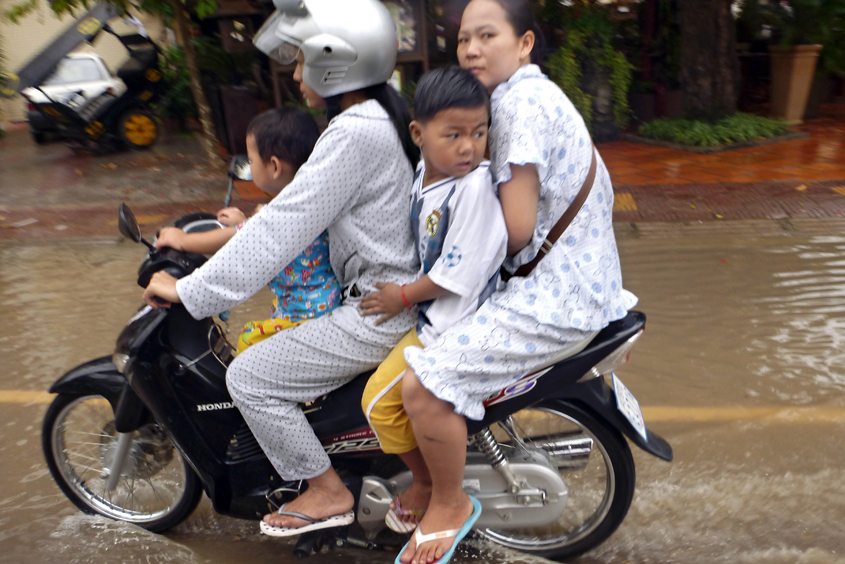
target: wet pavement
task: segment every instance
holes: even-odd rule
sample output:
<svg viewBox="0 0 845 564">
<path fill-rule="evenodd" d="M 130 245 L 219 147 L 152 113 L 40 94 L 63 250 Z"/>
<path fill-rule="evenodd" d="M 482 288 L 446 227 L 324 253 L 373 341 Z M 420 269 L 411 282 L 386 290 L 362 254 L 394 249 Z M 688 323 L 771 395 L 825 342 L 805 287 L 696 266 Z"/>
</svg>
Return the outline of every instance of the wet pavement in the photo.
<svg viewBox="0 0 845 564">
<path fill-rule="evenodd" d="M 842 354 L 845 326 L 845 237 L 834 235 L 751 236 L 711 232 L 679 238 L 669 233 L 619 237 L 626 286 L 640 297 L 639 309 L 649 316 L 647 331 L 620 375 L 641 402 L 648 424 L 672 443 L 677 459 L 669 464 L 635 451 L 639 483 L 631 510 L 621 528 L 603 546 L 575 561 L 584 564 L 615 563 L 845 563 L 840 523 L 845 516 L 845 485 L 840 470 L 845 462 L 845 368 Z M 135 527 L 81 514 L 60 494 L 47 472 L 40 449 L 40 421 L 46 406 L 41 393 L 63 370 L 111 351 L 116 334 L 138 305 L 140 292 L 133 279 L 143 248 L 114 238 L 69 241 L 0 243 L 0 316 L 7 321 L 0 330 L 0 354 L 5 361 L 0 394 L 0 562 L 39 563 L 184 562 L 188 563 L 293 562 L 291 544 L 259 536 L 256 524 L 215 515 L 207 501 L 184 523 L 165 535 L 153 535 Z M 464 550 L 457 562 L 539 562 L 543 561 L 476 543 Z M 313 557 L 312 562 L 391 562 L 393 555 L 348 549 Z M 232 327 L 266 307 L 269 297 L 261 294 L 235 312 Z M 8 389 L 36 393 L 30 396 L 14 396 Z"/>
<path fill-rule="evenodd" d="M 633 505 L 623 525 L 605 544 L 573 562 L 580 564 L 701 564 L 845 564 L 845 543 L 840 528 L 845 515 L 845 448 L 845 235 L 845 221 L 832 212 L 817 220 L 789 212 L 782 216 L 763 213 L 738 221 L 697 212 L 714 187 L 726 189 L 725 202 L 746 197 L 745 207 L 814 196 L 829 211 L 845 196 L 832 189 L 845 183 L 844 173 L 837 180 L 759 181 L 759 190 L 725 188 L 726 182 L 686 186 L 693 191 L 674 198 L 671 185 L 619 185 L 618 202 L 637 205 L 637 213 L 658 208 L 642 194 L 669 199 L 679 206 L 675 215 L 624 216 L 632 211 L 617 208 L 616 215 L 625 286 L 641 298 L 637 309 L 649 315 L 648 329 L 619 375 L 641 402 L 648 425 L 674 445 L 675 461 L 667 464 L 634 449 L 638 480 Z M 62 495 L 50 477 L 41 453 L 40 426 L 49 397 L 44 392 L 61 372 L 111 351 L 117 334 L 141 302 L 134 275 L 145 250 L 117 235 L 114 209 L 125 198 L 141 218 L 146 234 L 187 210 L 217 208 L 225 190 L 225 180 L 207 171 L 193 142 L 177 137 L 168 138 L 152 152 L 78 157 L 59 144 L 36 148 L 19 131 L 0 141 L 0 319 L 0 358 L 4 359 L 0 380 L 0 563 L 30 564 L 55 563 L 293 563 L 292 544 L 259 536 L 256 523 L 216 516 L 206 499 L 187 521 L 165 535 L 79 513 Z M 456 562 L 545 562 L 475 541 L 462 548 Z M 396 555 L 349 549 L 313 556 L 310 562 L 389 563 Z M 232 326 L 264 314 L 270 297 L 264 292 L 233 312 Z M 242 186 L 241 197 L 254 198 L 257 194 Z M 605 157 L 613 173 L 613 151 Z M 31 218 L 37 222 L 13 227 Z"/>
</svg>

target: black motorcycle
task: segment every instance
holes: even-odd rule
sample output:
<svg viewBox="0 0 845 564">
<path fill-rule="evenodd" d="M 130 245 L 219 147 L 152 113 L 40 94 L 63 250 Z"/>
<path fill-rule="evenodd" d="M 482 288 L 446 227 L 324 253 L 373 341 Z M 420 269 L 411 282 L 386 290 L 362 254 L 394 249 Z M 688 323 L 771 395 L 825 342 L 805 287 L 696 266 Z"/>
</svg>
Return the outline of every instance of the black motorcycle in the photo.
<svg viewBox="0 0 845 564">
<path fill-rule="evenodd" d="M 205 491 L 218 513 L 254 521 L 305 491 L 306 482 L 285 482 L 279 477 L 231 400 L 225 384 L 226 367 L 234 356 L 220 323 L 211 318 L 196 320 L 178 303 L 167 309 L 140 308 L 120 334 L 114 353 L 76 367 L 60 378 L 49 391 L 58 395 L 48 409 L 43 425 L 43 446 L 49 469 L 62 491 L 81 510 L 132 523 L 158 533 L 187 519 Z M 464 487 L 482 503 L 483 512 L 474 529 L 481 538 L 504 546 L 553 559 L 573 557 L 599 545 L 622 523 L 632 501 L 636 472 L 627 439 L 645 451 L 670 462 L 671 445 L 645 427 L 638 404 L 613 371 L 625 362 L 644 327 L 645 315 L 633 312 L 604 328 L 583 352 L 528 375 L 487 400 L 484 421 L 468 421 L 471 443 L 467 456 Z M 351 526 L 302 534 L 294 553 L 304 557 L 323 545 L 397 549 L 406 540 L 386 529 L 384 519 L 392 499 L 411 483 L 410 473 L 396 456 L 383 454 L 359 406 L 368 373 L 302 408 L 340 475 L 355 496 L 356 522 Z M 150 249 L 139 270 L 138 284 L 145 288 L 154 272 L 163 270 L 179 278 L 205 263 L 205 256 L 165 249 L 158 251 L 142 237 L 138 223 L 124 204 L 119 211 L 120 232 Z M 215 228 L 213 216 L 193 214 L 178 223 L 187 231 Z"/>
</svg>

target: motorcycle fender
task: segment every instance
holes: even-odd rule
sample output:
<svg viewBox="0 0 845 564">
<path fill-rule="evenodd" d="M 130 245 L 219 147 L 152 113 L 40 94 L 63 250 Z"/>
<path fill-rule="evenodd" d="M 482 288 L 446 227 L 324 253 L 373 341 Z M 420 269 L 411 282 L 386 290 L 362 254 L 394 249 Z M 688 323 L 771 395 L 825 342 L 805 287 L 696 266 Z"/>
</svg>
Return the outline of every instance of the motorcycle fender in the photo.
<svg viewBox="0 0 845 564">
<path fill-rule="evenodd" d="M 49 393 L 88 394 L 98 394 L 105 397 L 116 412 L 124 387 L 128 387 L 128 382 L 112 363 L 111 356 L 106 356 L 88 362 L 70 370 L 57 380 L 49 389 Z"/>
<path fill-rule="evenodd" d="M 647 441 L 641 436 L 621 413 L 617 407 L 615 397 L 611 390 L 599 377 L 567 387 L 557 398 L 580 405 L 588 408 L 598 418 L 621 432 L 636 445 L 643 450 L 663 460 L 672 461 L 674 455 L 670 444 L 661 437 L 650 430 L 646 428 Z"/>
</svg>

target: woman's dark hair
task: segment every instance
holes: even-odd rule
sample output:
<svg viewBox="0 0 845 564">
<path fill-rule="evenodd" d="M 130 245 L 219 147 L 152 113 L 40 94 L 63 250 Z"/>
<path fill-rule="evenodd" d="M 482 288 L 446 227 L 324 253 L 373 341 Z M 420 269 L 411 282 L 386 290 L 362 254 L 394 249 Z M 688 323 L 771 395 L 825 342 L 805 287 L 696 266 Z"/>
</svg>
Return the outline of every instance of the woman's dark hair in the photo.
<svg viewBox="0 0 845 564">
<path fill-rule="evenodd" d="M 420 150 L 413 142 L 409 129 L 411 120 L 410 113 L 405 103 L 393 87 L 384 82 L 376 85 L 365 87 L 362 91 L 366 97 L 377 101 L 387 113 L 396 130 L 405 153 L 410 163 L 412 170 L 416 170 L 420 157 Z M 341 104 L 342 94 L 325 98 L 327 116 L 330 121 L 341 113 Z"/>
<path fill-rule="evenodd" d="M 534 11 L 531 3 L 526 0 L 492 0 L 500 5 L 505 12 L 508 21 L 514 29 L 517 36 L 522 37 L 527 31 L 533 31 L 535 36 L 535 40 L 531 55 L 531 63 L 539 65 L 544 57 L 546 47 L 544 35 L 534 19 Z"/>
<path fill-rule="evenodd" d="M 388 114 L 397 132 L 406 155 L 411 165 L 412 171 L 416 170 L 421 154 L 419 149 L 414 143 L 409 130 L 411 118 L 407 105 L 393 87 L 386 83 L 376 84 L 363 89 L 365 96 L 378 102 Z"/>
<path fill-rule="evenodd" d="M 438 112 L 451 108 L 470 108 L 487 107 L 489 112 L 489 96 L 486 89 L 482 84 L 469 70 L 454 66 L 449 66 L 433 70 L 423 75 L 417 86 L 414 99 L 414 116 L 416 120 L 423 122 L 433 119 Z"/>
<path fill-rule="evenodd" d="M 247 129 L 247 134 L 254 137 L 260 158 L 266 163 L 274 156 L 280 160 L 291 164 L 296 171 L 307 161 L 320 135 L 319 129 L 315 121 L 307 112 L 291 107 L 281 107 L 266 111 L 253 118 Z"/>
</svg>

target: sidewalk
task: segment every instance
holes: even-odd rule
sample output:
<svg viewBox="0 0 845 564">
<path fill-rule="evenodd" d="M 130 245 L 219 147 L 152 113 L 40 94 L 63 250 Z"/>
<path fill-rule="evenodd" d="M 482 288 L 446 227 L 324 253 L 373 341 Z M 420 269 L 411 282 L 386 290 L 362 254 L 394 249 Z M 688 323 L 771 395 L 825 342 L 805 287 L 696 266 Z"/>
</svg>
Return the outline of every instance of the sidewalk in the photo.
<svg viewBox="0 0 845 564">
<path fill-rule="evenodd" d="M 825 107 L 821 118 L 807 122 L 800 127 L 810 138 L 706 155 L 620 141 L 597 146 L 611 174 L 615 190 L 614 221 L 620 223 L 716 223 L 742 219 L 766 219 L 841 218 L 845 212 L 845 105 Z M 23 124 L 14 126 L 5 138 L 0 139 L 0 239 L 44 239 L 117 234 L 117 206 L 125 200 L 132 208 L 147 234 L 171 222 L 173 218 L 194 211 L 215 211 L 221 207 L 226 187 L 226 176 L 209 172 L 198 144 L 193 139 L 168 135 L 150 151 L 79 157 L 61 143 L 35 146 Z M 233 204 L 248 210 L 267 199 L 249 183 L 238 184 Z"/>
<path fill-rule="evenodd" d="M 845 106 L 825 106 L 822 116 L 799 127 L 810 138 L 706 155 L 623 141 L 598 145 L 600 152 L 611 174 L 615 190 L 614 220 L 621 222 L 664 222 L 709 220 L 841 217 L 845 212 Z"/>
</svg>

